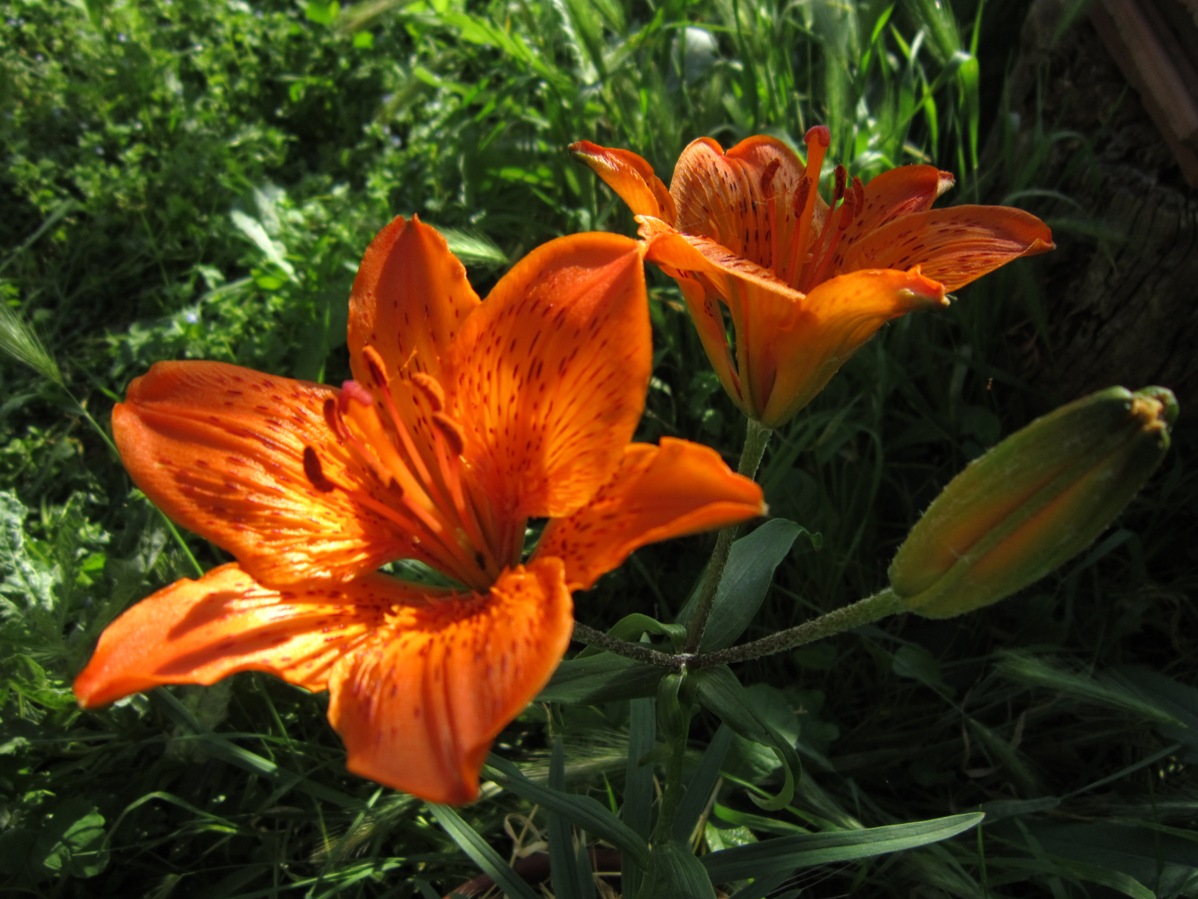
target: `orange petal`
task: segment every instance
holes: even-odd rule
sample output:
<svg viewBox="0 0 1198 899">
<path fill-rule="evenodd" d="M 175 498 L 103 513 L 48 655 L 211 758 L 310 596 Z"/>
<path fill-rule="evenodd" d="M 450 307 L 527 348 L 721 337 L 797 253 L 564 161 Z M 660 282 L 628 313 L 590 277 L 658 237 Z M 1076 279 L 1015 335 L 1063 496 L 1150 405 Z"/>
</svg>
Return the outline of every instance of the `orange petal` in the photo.
<svg viewBox="0 0 1198 899">
<path fill-rule="evenodd" d="M 672 222 L 675 216 L 674 202 L 669 191 L 646 160 L 631 151 L 602 147 L 587 141 L 579 141 L 569 147 L 571 154 L 589 167 L 625 201 L 635 215 L 649 215 Z"/>
<path fill-rule="evenodd" d="M 736 390 L 728 392 L 747 415 L 760 420 L 772 391 L 778 364 L 773 352 L 777 334 L 793 332 L 804 295 L 790 287 L 756 264 L 732 253 L 725 247 L 711 240 L 659 227 L 647 219 L 642 221 L 642 234 L 647 242 L 646 258 L 662 267 L 671 276 L 696 278 L 706 289 L 703 294 L 679 281 L 710 360 L 727 388 L 728 383 L 720 369 L 733 357 L 737 365 Z M 732 320 L 735 352 L 731 355 L 721 321 L 717 323 L 709 306 L 712 294 L 726 304 Z"/>
<path fill-rule="evenodd" d="M 113 409 L 113 432 L 121 457 L 135 483 L 172 519 L 234 554 L 247 570 L 262 583 L 280 586 L 310 579 L 342 580 L 401 557 L 415 557 L 409 535 L 385 515 L 391 506 L 389 489 L 348 457 L 323 417 L 324 403 L 336 401 L 337 391 L 324 386 L 273 376 L 228 364 L 212 362 L 161 362 L 131 384 L 126 401 Z"/>
<path fill-rule="evenodd" d="M 406 366 L 410 372 L 422 371 L 441 378 L 441 360 L 446 357 L 451 340 L 466 317 L 480 302 L 466 278 L 465 268 L 451 252 L 441 234 L 413 217 L 409 223 L 399 216 L 377 234 L 365 253 L 351 291 L 348 330 L 348 344 L 354 377 L 363 383 L 372 383 L 368 372 L 362 370 L 361 349 L 372 345 L 382 357 L 389 379 Z"/>
<path fill-rule="evenodd" d="M 821 283 L 803 299 L 794 318 L 786 327 L 779 326 L 766 338 L 767 352 L 776 363 L 775 377 L 760 419 L 763 424 L 776 428 L 788 420 L 818 394 L 841 366 L 887 321 L 917 309 L 947 305 L 942 285 L 922 275 L 917 271 L 869 270 L 843 275 Z"/>
<path fill-rule="evenodd" d="M 487 594 L 463 595 L 420 603 L 401 596 L 390 604 L 387 627 L 337 666 L 330 680 L 329 718 L 348 748 L 347 766 L 355 773 L 435 802 L 462 803 L 477 797 L 479 773 L 491 744 L 503 727 L 519 714 L 547 682 L 567 648 L 573 625 L 571 600 L 558 559 L 543 559 L 504 573 Z M 387 601 L 387 591 L 378 587 L 378 601 Z"/>
<path fill-rule="evenodd" d="M 673 223 L 677 230 L 686 234 L 706 238 L 724 247 L 732 254 L 766 267 L 771 263 L 771 207 L 764 201 L 762 189 L 765 172 L 753 167 L 755 156 L 750 152 L 747 159 L 729 158 L 717 142 L 709 138 L 701 138 L 686 146 L 678 161 L 671 182 L 671 190 L 677 209 L 677 217 Z"/>
<path fill-rule="evenodd" d="M 844 255 L 843 271 L 882 268 L 905 270 L 920 265 L 925 276 L 939 281 L 951 292 L 1018 257 L 1043 253 L 1054 248 L 1050 229 L 1038 218 L 1021 210 L 1007 207 L 964 205 L 906 216 L 895 220 L 858 240 Z"/>
<path fill-rule="evenodd" d="M 250 670 L 266 671 L 312 691 L 325 690 L 331 666 L 377 631 L 384 622 L 385 608 L 361 585 L 305 587 L 283 592 L 262 586 L 232 563 L 210 571 L 199 580 L 180 580 L 131 607 L 106 628 L 90 661 L 74 683 L 74 691 L 82 707 L 91 708 L 164 684 L 211 684 L 233 673 Z"/>
<path fill-rule="evenodd" d="M 501 279 L 482 306 L 466 322 L 454 347 L 454 379 L 448 400 L 466 432 L 464 453 L 505 519 L 569 514 L 585 502 L 612 474 L 640 418 L 651 367 L 651 337 L 640 243 L 617 235 L 595 233 L 559 238 L 534 250 Z"/>
<path fill-rule="evenodd" d="M 952 174 L 927 165 L 910 165 L 887 170 L 864 185 L 864 204 L 862 210 L 858 211 L 846 229 L 841 242 L 841 247 L 848 247 L 861 237 L 901 217 L 928 211 L 937 197 L 944 193 L 955 182 Z"/>
<path fill-rule="evenodd" d="M 713 449 L 686 441 L 663 437 L 660 446 L 633 443 L 627 447 L 621 467 L 614 478 L 598 492 L 591 502 L 568 518 L 550 521 L 536 550 L 535 558 L 560 558 L 566 566 L 566 578 L 571 589 L 589 589 L 601 575 L 617 567 L 637 548 L 657 541 L 743 522 L 766 512 L 760 485 L 732 471 Z"/>
</svg>

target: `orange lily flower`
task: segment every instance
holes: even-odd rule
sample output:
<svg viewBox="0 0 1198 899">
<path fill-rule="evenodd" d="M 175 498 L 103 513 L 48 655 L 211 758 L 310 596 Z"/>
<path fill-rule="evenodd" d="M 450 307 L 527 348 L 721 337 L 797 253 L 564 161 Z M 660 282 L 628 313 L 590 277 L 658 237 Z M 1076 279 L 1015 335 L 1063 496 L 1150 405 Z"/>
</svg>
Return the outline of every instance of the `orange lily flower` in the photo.
<svg viewBox="0 0 1198 899">
<path fill-rule="evenodd" d="M 613 234 L 583 234 L 552 241 L 528 254 L 481 303 L 439 233 L 417 221 L 397 219 L 380 232 L 365 254 L 350 300 L 348 345 L 354 378 L 338 389 L 213 362 L 164 362 L 134 382 L 112 416 L 116 443 L 134 482 L 173 519 L 219 545 L 237 558 L 196 580 L 180 580 L 131 608 L 107 628 L 74 689 L 83 707 L 94 707 L 161 684 L 211 683 L 234 672 L 260 669 L 312 691 L 330 691 L 329 719 L 347 746 L 347 766 L 354 772 L 435 802 L 460 803 L 477 797 L 480 769 L 494 738 L 542 689 L 566 651 L 573 625 L 572 591 L 586 589 L 644 543 L 749 519 L 764 511 L 760 487 L 730 471 L 712 449 L 674 439 L 657 446 L 629 443 L 642 412 L 651 366 L 650 330 L 640 244 Z M 417 560 L 445 576 L 445 586 L 402 581 L 376 569 L 400 559 Z M 524 545 L 528 521 L 549 518 L 538 548 L 526 559 Z"/>
<path fill-rule="evenodd" d="M 767 136 L 751 136 L 726 152 L 711 138 L 696 139 L 681 153 L 668 190 L 644 159 L 629 151 L 577 142 L 570 151 L 599 175 L 632 209 L 647 245 L 646 257 L 678 282 L 707 353 L 726 391 L 745 413 L 768 427 L 779 427 L 813 399 L 846 360 L 887 321 L 917 309 L 947 305 L 946 295 L 1015 258 L 1053 249 L 1050 229 L 1036 217 L 1014 208 L 970 205 L 932 210 L 933 201 L 953 184 L 952 175 L 923 164 L 893 169 L 864 184 L 837 165 L 832 203 L 818 195 L 819 176 L 831 133 L 822 125 L 806 133 L 807 165 L 785 143 Z M 731 321 L 731 342 L 722 305 Z"/>
</svg>

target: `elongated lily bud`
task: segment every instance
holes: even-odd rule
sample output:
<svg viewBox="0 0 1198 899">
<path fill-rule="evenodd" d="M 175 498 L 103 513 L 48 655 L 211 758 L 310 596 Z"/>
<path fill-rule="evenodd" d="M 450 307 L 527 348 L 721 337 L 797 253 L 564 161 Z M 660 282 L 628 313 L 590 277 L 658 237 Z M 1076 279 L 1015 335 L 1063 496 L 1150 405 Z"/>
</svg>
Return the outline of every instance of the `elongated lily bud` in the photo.
<svg viewBox="0 0 1198 899">
<path fill-rule="evenodd" d="M 1168 431 L 1179 410 L 1170 390 L 1150 386 L 1134 393 L 1116 386 L 1067 405 L 1037 420 L 991 449 L 955 478 L 925 512 L 897 553 L 889 569 L 891 589 L 905 602 L 907 609 L 928 618 L 950 617 L 994 603 L 1042 577 L 1088 546 L 1122 511 L 1160 462 L 1169 446 Z"/>
</svg>

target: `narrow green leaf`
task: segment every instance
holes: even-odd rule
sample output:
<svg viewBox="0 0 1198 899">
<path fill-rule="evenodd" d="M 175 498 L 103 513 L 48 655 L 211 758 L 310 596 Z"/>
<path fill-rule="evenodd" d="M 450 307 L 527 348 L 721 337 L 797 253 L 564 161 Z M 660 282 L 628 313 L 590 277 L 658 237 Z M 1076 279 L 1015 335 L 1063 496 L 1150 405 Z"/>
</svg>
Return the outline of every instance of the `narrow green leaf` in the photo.
<svg viewBox="0 0 1198 899">
<path fill-rule="evenodd" d="M 550 863 L 550 875 L 554 895 L 563 899 L 590 899 L 594 894 L 594 885 L 589 867 L 584 871 L 580 865 L 579 855 L 575 851 L 573 834 L 570 821 L 556 809 L 548 809 L 547 817 L 548 854 Z M 549 788 L 561 793 L 565 793 L 565 756 L 560 735 L 554 738 L 550 761 Z M 587 855 L 582 853 L 582 862 L 586 864 Z"/>
<path fill-rule="evenodd" d="M 623 822 L 647 845 L 652 829 L 653 765 L 642 760 L 654 747 L 656 739 L 656 720 L 655 699 L 649 697 L 632 700 L 629 704 L 629 740 L 623 805 L 621 811 Z M 629 852 L 622 855 L 621 874 L 623 889 L 629 896 L 636 896 L 645 870 Z"/>
<path fill-rule="evenodd" d="M 538 899 L 538 894 L 508 866 L 493 848 L 453 809 L 447 806 L 429 803 L 428 808 L 444 830 L 458 846 L 483 872 L 487 874 L 502 891 L 504 895 L 518 899 Z"/>
<path fill-rule="evenodd" d="M 488 760 L 489 776 L 516 795 L 561 814 L 576 827 L 603 839 L 636 858 L 643 864 L 647 863 L 649 854 L 647 843 L 609 810 L 591 797 L 561 792 L 527 778 L 516 765 L 492 753 Z"/>
<path fill-rule="evenodd" d="M 672 830 L 672 839 L 689 846 L 693 834 L 699 826 L 720 776 L 720 769 L 734 735 L 732 729 L 722 724 L 706 748 L 697 768 L 687 779 L 686 790 L 676 810 Z"/>
<path fill-rule="evenodd" d="M 909 849 L 941 841 L 977 826 L 985 816 L 981 813 L 974 812 L 921 821 L 850 831 L 799 835 L 778 838 L 724 850 L 704 856 L 701 860 L 714 882 L 721 883 L 801 868 L 871 857 Z"/>
</svg>

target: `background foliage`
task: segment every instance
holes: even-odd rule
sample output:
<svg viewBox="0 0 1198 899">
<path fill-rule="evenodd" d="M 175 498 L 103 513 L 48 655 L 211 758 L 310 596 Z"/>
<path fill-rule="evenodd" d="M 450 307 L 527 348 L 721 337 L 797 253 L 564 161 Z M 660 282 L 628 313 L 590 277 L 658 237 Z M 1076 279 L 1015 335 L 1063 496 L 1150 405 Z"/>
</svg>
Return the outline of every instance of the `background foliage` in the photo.
<svg viewBox="0 0 1198 899">
<path fill-rule="evenodd" d="M 550 236 L 594 228 L 633 231 L 624 206 L 564 152 L 578 138 L 638 150 L 665 176 L 684 143 L 706 133 L 726 143 L 763 131 L 796 143 L 812 123 L 832 127 L 832 156 L 866 178 L 891 165 L 928 160 L 959 175 L 954 198 L 1016 203 L 1046 216 L 1066 242 L 1068 200 L 1037 181 L 1034 164 L 983 151 L 1010 138 L 1001 96 L 1024 4 L 707 0 L 523 0 L 209 3 L 193 0 L 6 0 L 0 42 L 0 347 L 0 833 L 0 884 L 15 896 L 436 896 L 476 875 L 469 834 L 506 858 L 544 849 L 547 834 L 572 832 L 500 769 L 491 798 L 452 814 L 348 776 L 319 698 L 251 674 L 205 690 L 160 690 L 82 715 L 68 689 L 106 623 L 150 590 L 220 561 L 218 550 L 173 530 L 131 486 L 105 437 L 108 411 L 130 380 L 160 358 L 211 358 L 333 383 L 344 377 L 345 300 L 361 249 L 394 213 L 415 214 L 447 230 L 481 292 L 505 265 Z M 702 718 L 690 733 L 698 773 L 717 742 L 727 750 L 713 804 L 694 810 L 695 838 L 714 850 L 777 836 L 844 831 L 984 809 L 984 826 L 930 848 L 766 876 L 737 895 L 888 896 L 1183 896 L 1198 888 L 1198 736 L 1192 554 L 1186 506 L 1195 478 L 1182 445 L 1115 529 L 1057 576 L 992 609 L 948 622 L 897 620 L 740 668 L 755 710 L 797 746 L 805 774 L 786 808 L 762 810 L 749 797 L 782 781 L 777 755 Z M 771 448 L 762 477 L 772 511 L 821 535 L 794 543 L 748 636 L 759 636 L 876 591 L 900 537 L 933 495 L 963 464 L 1037 411 L 1006 333 L 1052 314 L 1054 300 L 1037 292 L 1041 260 L 1027 260 L 969 289 L 947 314 L 901 320 L 866 348 Z M 652 788 L 650 769 L 627 764 L 651 749 L 651 699 L 532 707 L 496 744 L 500 758 L 635 819 Z M 710 372 L 670 283 L 653 280 L 658 361 L 643 432 L 691 436 L 735 456 L 742 425 Z M 581 620 L 604 629 L 632 611 L 672 619 L 702 565 L 709 537 L 647 549 L 577 602 Z"/>
</svg>

